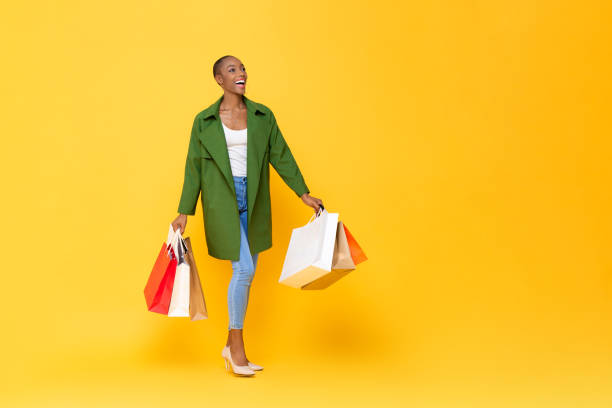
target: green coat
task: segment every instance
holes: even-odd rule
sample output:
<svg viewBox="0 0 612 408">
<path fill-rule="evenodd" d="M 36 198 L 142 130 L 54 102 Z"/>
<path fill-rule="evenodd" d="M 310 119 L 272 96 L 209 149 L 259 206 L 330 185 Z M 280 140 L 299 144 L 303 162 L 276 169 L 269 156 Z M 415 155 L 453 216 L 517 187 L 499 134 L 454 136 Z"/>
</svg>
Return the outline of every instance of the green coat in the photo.
<svg viewBox="0 0 612 408">
<path fill-rule="evenodd" d="M 180 214 L 194 215 L 198 198 L 201 194 L 206 241 L 209 255 L 219 259 L 238 261 L 240 245 L 240 223 L 238 206 L 227 146 L 221 120 L 219 116 L 219 106 L 223 98 L 222 95 L 217 101 L 196 115 L 192 129 L 186 161 L 183 186 L 178 210 Z M 272 237 L 269 162 L 273 166 L 279 175 L 298 197 L 310 192 L 294 158 L 278 126 L 273 112 L 267 107 L 242 96 L 247 109 L 247 180 L 248 239 L 252 255 L 272 247 Z"/>
</svg>

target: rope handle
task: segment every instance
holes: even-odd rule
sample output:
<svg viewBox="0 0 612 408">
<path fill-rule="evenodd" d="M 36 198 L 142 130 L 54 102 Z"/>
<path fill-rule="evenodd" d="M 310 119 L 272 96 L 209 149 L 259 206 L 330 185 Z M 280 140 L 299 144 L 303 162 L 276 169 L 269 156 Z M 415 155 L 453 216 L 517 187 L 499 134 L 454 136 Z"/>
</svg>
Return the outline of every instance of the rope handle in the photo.
<svg viewBox="0 0 612 408">
<path fill-rule="evenodd" d="M 183 250 L 183 257 L 188 251 L 185 241 L 180 232 L 180 226 L 176 230 L 173 230 L 172 224 L 170 224 L 168 236 L 166 243 L 166 249 L 169 255 L 172 252 L 177 259 L 179 258 L 178 248 L 179 242 Z"/>
<path fill-rule="evenodd" d="M 310 219 L 306 225 L 310 224 L 313 219 L 313 217 L 315 218 L 322 214 L 325 209 L 323 205 L 321 203 L 319 206 L 319 210 L 314 214 L 312 215 Z"/>
</svg>

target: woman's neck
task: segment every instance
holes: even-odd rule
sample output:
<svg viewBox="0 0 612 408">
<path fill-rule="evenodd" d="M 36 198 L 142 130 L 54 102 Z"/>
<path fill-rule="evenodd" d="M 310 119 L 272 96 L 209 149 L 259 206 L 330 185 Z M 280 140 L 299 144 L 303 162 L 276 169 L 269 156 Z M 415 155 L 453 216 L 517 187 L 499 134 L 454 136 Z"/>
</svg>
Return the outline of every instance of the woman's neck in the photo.
<svg viewBox="0 0 612 408">
<path fill-rule="evenodd" d="M 226 111 L 229 110 L 241 110 L 246 108 L 246 105 L 243 99 L 243 95 L 232 93 L 224 93 L 223 97 L 220 104 L 220 110 Z"/>
</svg>

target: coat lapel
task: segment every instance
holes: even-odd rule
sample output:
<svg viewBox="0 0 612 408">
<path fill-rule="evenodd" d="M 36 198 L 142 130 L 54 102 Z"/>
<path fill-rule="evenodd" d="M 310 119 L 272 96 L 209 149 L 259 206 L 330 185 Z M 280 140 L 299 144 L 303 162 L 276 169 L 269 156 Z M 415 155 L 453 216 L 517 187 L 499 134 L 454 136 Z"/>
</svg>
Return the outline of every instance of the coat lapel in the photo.
<svg viewBox="0 0 612 408">
<path fill-rule="evenodd" d="M 257 107 L 255 103 L 243 95 L 243 100 L 247 108 L 247 189 L 248 221 L 249 225 L 260 180 L 260 171 L 263 165 L 262 160 L 265 152 L 267 138 L 265 132 L 265 112 Z M 233 193 L 236 202 L 236 194 L 226 140 L 219 114 L 219 108 L 223 95 L 203 112 L 203 120 L 213 120 L 200 134 L 200 140 L 210 154 L 220 170 Z"/>
</svg>

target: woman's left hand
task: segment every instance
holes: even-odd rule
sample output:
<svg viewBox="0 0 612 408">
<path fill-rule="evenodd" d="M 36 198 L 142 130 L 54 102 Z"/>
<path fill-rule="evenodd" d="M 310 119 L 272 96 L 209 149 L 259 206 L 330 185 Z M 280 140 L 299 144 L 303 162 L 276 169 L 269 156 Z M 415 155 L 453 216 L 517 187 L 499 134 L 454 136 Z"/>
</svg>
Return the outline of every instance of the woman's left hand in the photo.
<svg viewBox="0 0 612 408">
<path fill-rule="evenodd" d="M 302 201 L 307 205 L 313 208 L 316 214 L 319 210 L 319 206 L 322 205 L 322 200 L 318 198 L 309 195 L 309 193 L 304 193 L 301 197 Z"/>
</svg>

